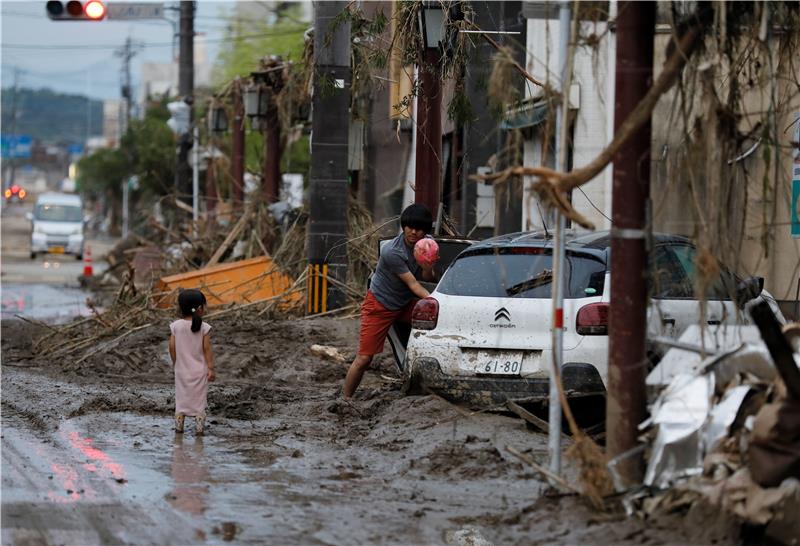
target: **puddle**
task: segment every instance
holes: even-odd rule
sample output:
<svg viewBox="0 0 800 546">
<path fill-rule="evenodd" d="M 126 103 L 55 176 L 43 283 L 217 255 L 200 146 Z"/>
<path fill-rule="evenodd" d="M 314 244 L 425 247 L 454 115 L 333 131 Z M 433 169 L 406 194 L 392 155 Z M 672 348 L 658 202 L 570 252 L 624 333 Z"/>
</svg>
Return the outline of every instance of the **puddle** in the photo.
<svg viewBox="0 0 800 546">
<path fill-rule="evenodd" d="M 59 323 L 67 321 L 77 316 L 86 316 L 91 312 L 85 303 L 88 294 L 77 288 L 63 287 L 45 284 L 32 284 L 2 283 L 2 319 L 9 319 L 19 315 L 29 318 L 54 323 Z"/>
</svg>

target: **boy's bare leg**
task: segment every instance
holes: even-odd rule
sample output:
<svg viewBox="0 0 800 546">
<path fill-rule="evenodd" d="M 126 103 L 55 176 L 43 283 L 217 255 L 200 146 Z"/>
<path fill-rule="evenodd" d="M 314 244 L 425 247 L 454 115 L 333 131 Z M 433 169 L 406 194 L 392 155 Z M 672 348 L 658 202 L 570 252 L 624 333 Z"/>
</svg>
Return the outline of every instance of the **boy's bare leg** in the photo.
<svg viewBox="0 0 800 546">
<path fill-rule="evenodd" d="M 352 397 L 359 385 L 367 368 L 368 368 L 372 360 L 372 355 L 357 355 L 349 369 L 344 384 L 342 394 L 344 399 L 348 399 Z"/>
</svg>

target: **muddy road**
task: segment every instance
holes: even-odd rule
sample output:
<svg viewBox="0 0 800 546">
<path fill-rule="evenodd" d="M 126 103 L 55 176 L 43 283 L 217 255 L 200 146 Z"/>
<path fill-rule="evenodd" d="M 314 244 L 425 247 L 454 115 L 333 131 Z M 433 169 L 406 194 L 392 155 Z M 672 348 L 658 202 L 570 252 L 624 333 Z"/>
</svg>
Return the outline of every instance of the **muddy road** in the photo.
<svg viewBox="0 0 800 546">
<path fill-rule="evenodd" d="M 625 519 L 621 512 L 597 513 L 578 497 L 554 494 L 536 474 L 508 454 L 504 447 L 513 446 L 545 463 L 547 438 L 530 430 L 516 417 L 491 413 L 471 414 L 434 396 L 403 397 L 389 352 L 379 357 L 351 405 L 337 400 L 347 365 L 314 357 L 308 347 L 316 343 L 334 346 L 350 358 L 355 350 L 356 319 L 265 321 L 235 318 L 211 320 L 218 378 L 209 391 L 209 422 L 206 436 L 197 438 L 189 421 L 183 436 L 174 434 L 172 373 L 167 351 L 168 322 L 127 335 L 114 348 L 79 362 L 37 358 L 32 349 L 34 342 L 52 331 L 17 320 L 2 322 L 2 544 L 377 544 L 702 543 L 723 538 L 679 516 L 651 523 Z"/>
</svg>

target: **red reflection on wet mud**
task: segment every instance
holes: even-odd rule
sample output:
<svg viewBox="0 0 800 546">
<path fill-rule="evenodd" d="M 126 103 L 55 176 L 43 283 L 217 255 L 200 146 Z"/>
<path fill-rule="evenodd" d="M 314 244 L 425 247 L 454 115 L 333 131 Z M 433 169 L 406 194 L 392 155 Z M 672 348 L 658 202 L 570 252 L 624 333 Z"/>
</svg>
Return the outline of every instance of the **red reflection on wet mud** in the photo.
<svg viewBox="0 0 800 546">
<path fill-rule="evenodd" d="M 61 485 L 65 491 L 68 491 L 68 498 L 64 498 L 59 493 L 51 491 L 47 494 L 51 501 L 65 502 L 71 500 L 76 501 L 80 499 L 80 494 L 77 490 L 78 479 L 78 475 L 74 468 L 52 462 L 51 467 L 55 477 Z"/>
<path fill-rule="evenodd" d="M 108 471 L 115 479 L 120 480 L 124 479 L 126 474 L 123 466 L 119 463 L 114 462 L 108 454 L 97 448 L 92 446 L 92 440 L 81 436 L 77 431 L 72 431 L 68 433 L 69 441 L 73 447 L 80 451 L 86 456 L 99 464 L 101 468 Z"/>
</svg>

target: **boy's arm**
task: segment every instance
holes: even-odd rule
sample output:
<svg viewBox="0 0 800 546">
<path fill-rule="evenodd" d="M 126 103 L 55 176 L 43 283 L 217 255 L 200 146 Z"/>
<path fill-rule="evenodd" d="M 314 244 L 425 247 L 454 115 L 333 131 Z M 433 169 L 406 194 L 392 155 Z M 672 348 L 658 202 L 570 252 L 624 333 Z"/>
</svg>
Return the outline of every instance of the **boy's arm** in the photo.
<svg viewBox="0 0 800 546">
<path fill-rule="evenodd" d="M 421 265 L 422 271 L 421 277 L 424 281 L 433 282 L 436 280 L 436 277 L 433 264 L 427 268 Z"/>
<path fill-rule="evenodd" d="M 407 272 L 399 274 L 398 276 L 418 298 L 422 299 L 430 296 L 430 293 L 417 280 L 411 272 L 407 271 Z M 423 276 L 424 279 L 424 273 Z"/>
<path fill-rule="evenodd" d="M 169 344 L 169 353 L 174 367 L 176 360 L 176 345 L 174 333 L 170 335 Z"/>
<path fill-rule="evenodd" d="M 210 340 L 210 334 L 203 335 L 203 350 L 208 369 L 208 381 L 215 381 L 215 366 L 213 353 Z"/>
</svg>

